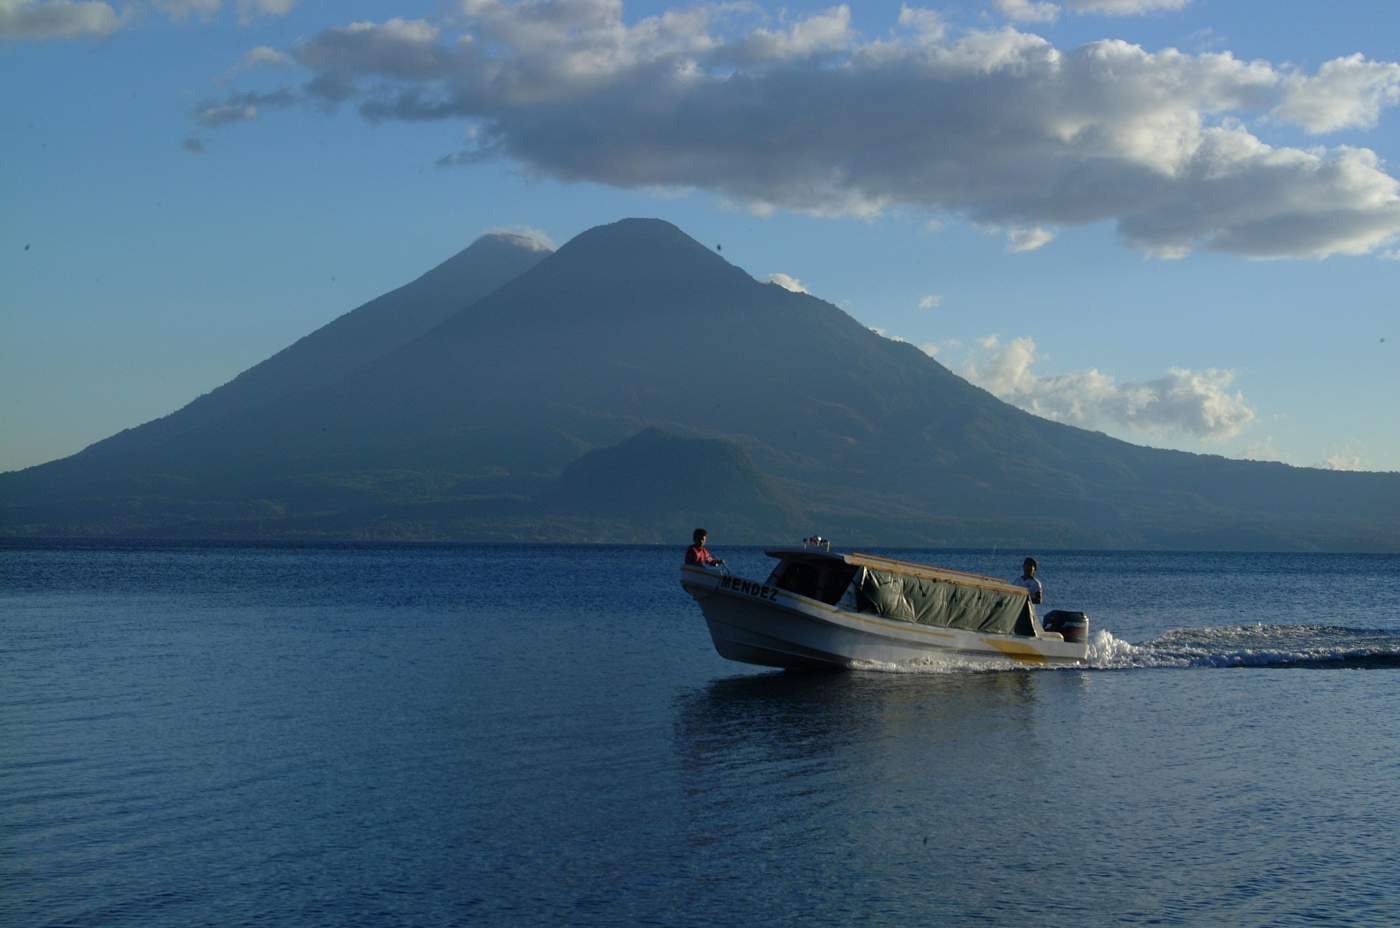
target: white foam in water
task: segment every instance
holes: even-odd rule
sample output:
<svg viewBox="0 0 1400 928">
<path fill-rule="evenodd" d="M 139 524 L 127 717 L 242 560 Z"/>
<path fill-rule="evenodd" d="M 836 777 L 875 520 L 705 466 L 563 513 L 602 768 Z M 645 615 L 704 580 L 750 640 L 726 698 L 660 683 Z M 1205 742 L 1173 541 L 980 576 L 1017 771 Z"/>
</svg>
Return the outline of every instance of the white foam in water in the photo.
<svg viewBox="0 0 1400 928">
<path fill-rule="evenodd" d="M 942 654 L 907 662 L 888 662 L 861 660 L 851 662 L 851 669 L 896 673 L 918 674 L 973 673 L 1017 669 L 1017 665 L 1008 659 L 992 657 L 981 658 L 964 655 Z"/>
<path fill-rule="evenodd" d="M 1091 667 L 1097 669 L 1120 669 L 1147 666 L 1148 655 L 1142 647 L 1118 638 L 1105 628 L 1093 632 L 1088 645 L 1086 663 Z"/>
<path fill-rule="evenodd" d="M 1019 671 L 1069 669 L 1125 669 L 1139 667 L 1164 666 L 1142 647 L 1117 638 L 1105 630 L 1098 630 L 1091 637 L 1085 662 L 1068 664 L 1030 664 L 998 656 L 979 657 L 957 654 L 941 654 L 906 662 L 855 661 L 851 669 L 899 673 L 975 673 L 1014 670 Z"/>
<path fill-rule="evenodd" d="M 1259 623 L 1251 625 L 1187 628 L 1170 631 L 1138 646 L 1115 640 L 1108 632 L 1102 646 L 1097 637 L 1090 647 L 1090 666 L 1103 669 L 1187 667 L 1343 667 L 1400 666 L 1400 635 L 1393 631 L 1310 625 L 1266 625 Z"/>
<path fill-rule="evenodd" d="M 1132 644 L 1100 628 L 1091 637 L 1083 664 L 1029 665 L 999 658 L 977 658 L 960 655 L 941 655 L 907 663 L 855 662 L 853 669 L 901 673 L 957 673 L 1038 669 L 1117 670 L 1167 668 L 1299 667 L 1400 667 L 1400 633 L 1388 630 L 1368 630 L 1323 626 L 1289 626 L 1251 625 L 1176 629 L 1141 644 Z"/>
</svg>

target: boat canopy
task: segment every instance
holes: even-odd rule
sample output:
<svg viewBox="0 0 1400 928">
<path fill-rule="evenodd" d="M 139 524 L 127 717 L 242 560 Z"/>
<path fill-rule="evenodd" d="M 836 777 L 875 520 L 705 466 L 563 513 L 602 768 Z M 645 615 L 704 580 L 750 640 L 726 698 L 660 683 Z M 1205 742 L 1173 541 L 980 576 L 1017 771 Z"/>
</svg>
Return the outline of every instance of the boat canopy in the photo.
<svg viewBox="0 0 1400 928">
<path fill-rule="evenodd" d="M 843 556 L 806 548 L 802 549 L 776 549 L 765 552 L 780 561 L 770 576 L 768 583 L 781 589 L 832 605 L 838 604 L 861 569 L 847 562 Z"/>
<path fill-rule="evenodd" d="M 833 604 L 853 585 L 857 610 L 886 618 L 925 625 L 1001 634 L 1033 634 L 1026 589 L 994 578 L 871 555 L 826 553 L 807 549 L 773 549 L 766 553 L 781 560 L 771 579 L 778 587 Z"/>
</svg>

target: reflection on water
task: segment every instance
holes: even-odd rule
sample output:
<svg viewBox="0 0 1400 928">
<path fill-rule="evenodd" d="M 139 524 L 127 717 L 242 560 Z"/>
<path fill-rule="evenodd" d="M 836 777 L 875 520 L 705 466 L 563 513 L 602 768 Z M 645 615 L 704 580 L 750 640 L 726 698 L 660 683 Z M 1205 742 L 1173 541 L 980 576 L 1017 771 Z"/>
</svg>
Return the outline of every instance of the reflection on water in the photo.
<svg viewBox="0 0 1400 928">
<path fill-rule="evenodd" d="M 812 904 L 846 906 L 851 920 L 868 921 L 895 884 L 903 907 L 930 918 L 963 911 L 969 893 L 991 892 L 997 881 L 980 880 L 977 891 L 967 887 L 966 861 L 1026 860 L 1046 839 L 1026 829 L 1026 808 L 1044 803 L 1035 784 L 1051 780 L 1063 761 L 1057 731 L 1062 725 L 1080 727 L 1079 711 L 1090 674 L 1013 672 L 928 675 L 854 672 L 839 674 L 772 673 L 716 680 L 677 695 L 673 730 L 687 843 L 708 871 L 733 883 L 762 882 L 753 865 L 787 874 L 796 860 Z M 1060 820 L 1054 813 L 1043 816 L 1045 826 Z M 742 872 L 731 860 L 751 862 Z"/>
<path fill-rule="evenodd" d="M 786 807 L 785 817 L 801 820 L 805 806 L 862 801 L 870 780 L 912 784 L 932 777 L 938 768 L 947 768 L 949 754 L 968 750 L 986 740 L 1003 744 L 1032 740 L 1038 675 L 1021 672 L 932 676 L 871 673 L 811 674 L 779 672 L 718 680 L 677 696 L 674 736 L 686 796 L 703 798 L 706 827 L 722 826 L 728 814 L 735 829 L 748 827 L 767 805 Z"/>
<path fill-rule="evenodd" d="M 1037 674 L 1013 671 L 1000 673 L 916 675 L 859 672 L 812 674 L 782 672 L 720 679 L 677 697 L 677 736 L 685 754 L 698 757 L 753 745 L 785 755 L 831 750 L 856 738 L 929 737 L 932 732 L 975 722 L 976 718 L 993 714 L 999 723 L 1018 715 L 1007 708 L 1028 707 L 1035 701 Z"/>
<path fill-rule="evenodd" d="M 770 673 L 721 679 L 676 696 L 675 742 L 685 770 L 707 777 L 715 771 L 767 765 L 774 770 L 801 767 L 806 775 L 816 768 L 836 770 L 853 761 L 866 768 L 875 756 L 890 758 L 923 751 L 942 742 L 967 745 L 993 733 L 1000 738 L 1019 729 L 1026 738 L 1033 738 L 1038 689 L 1046 685 L 1044 675 L 1015 671 L 998 673 L 919 675 L 854 672 L 834 674 Z M 1063 703 L 1066 690 L 1083 685 L 1084 674 L 1055 674 L 1057 702 Z"/>
</svg>

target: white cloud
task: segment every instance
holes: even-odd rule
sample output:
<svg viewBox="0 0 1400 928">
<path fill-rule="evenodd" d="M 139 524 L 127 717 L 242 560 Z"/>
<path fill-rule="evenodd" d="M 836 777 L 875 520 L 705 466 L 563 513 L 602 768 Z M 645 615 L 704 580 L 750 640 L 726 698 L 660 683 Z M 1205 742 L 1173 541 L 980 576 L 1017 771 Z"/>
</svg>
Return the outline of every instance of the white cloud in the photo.
<svg viewBox="0 0 1400 928">
<path fill-rule="evenodd" d="M 1054 232 L 1041 227 L 1017 228 L 1009 230 L 1007 234 L 1009 250 L 1014 253 L 1023 253 L 1037 250 L 1054 239 Z"/>
<path fill-rule="evenodd" d="M 557 247 L 551 237 L 546 233 L 538 229 L 527 226 L 499 226 L 487 230 L 483 235 L 507 238 L 533 251 L 546 252 L 553 252 Z"/>
<path fill-rule="evenodd" d="M 1325 469 L 1340 471 L 1364 471 L 1369 469 L 1363 456 L 1351 442 L 1343 444 L 1340 448 L 1333 446 L 1324 456 L 1323 461 L 1315 466 Z"/>
<path fill-rule="evenodd" d="M 194 119 L 204 128 L 215 128 L 234 123 L 256 120 L 260 114 L 260 107 L 279 108 L 288 106 L 300 100 L 300 94 L 294 90 L 284 89 L 268 93 L 246 93 L 231 95 L 222 102 L 201 104 L 194 111 Z"/>
<path fill-rule="evenodd" d="M 464 81 L 449 98 L 454 103 L 506 103 L 521 106 L 557 102 L 598 91 L 621 76 L 659 68 L 665 75 L 664 83 L 690 84 L 709 76 L 699 70 L 695 56 L 723 51 L 732 58 L 743 42 L 720 45 L 707 33 L 712 8 L 668 12 L 626 25 L 621 0 L 528 0 L 510 5 L 499 0 L 461 0 L 460 8 L 473 29 L 451 49 L 456 53 L 446 64 L 452 81 Z M 757 45 L 774 49 L 784 41 L 773 33 L 771 40 Z M 796 37 L 800 22 L 790 30 L 791 48 L 804 40 Z M 763 49 L 756 47 L 748 51 L 754 55 Z"/>
<path fill-rule="evenodd" d="M 935 42 L 943 39 L 947 31 L 946 23 L 937 11 L 924 8 L 912 7 L 902 4 L 898 18 L 898 23 L 926 42 Z"/>
<path fill-rule="evenodd" d="M 1031 0 L 992 0 L 996 9 L 1010 19 L 1023 22 L 1046 22 L 1055 20 L 1062 11 L 1080 14 L 1097 14 L 1109 16 L 1127 16 L 1179 10 L 1187 6 L 1190 0 L 1061 0 L 1060 4 Z"/>
<path fill-rule="evenodd" d="M 896 343 L 907 343 L 907 339 L 901 336 L 888 333 L 883 327 L 870 326 L 870 330 L 881 337 Z"/>
<path fill-rule="evenodd" d="M 246 53 L 240 64 L 240 69 L 249 69 L 266 66 L 281 67 L 290 66 L 293 62 L 292 57 L 284 52 L 267 46 L 259 46 Z"/>
<path fill-rule="evenodd" d="M 1361 456 L 1342 452 L 1327 455 L 1322 465 L 1325 469 L 1343 471 L 1361 471 L 1365 469 Z"/>
<path fill-rule="evenodd" d="M 106 37 L 126 24 L 126 17 L 118 15 L 110 4 L 103 2 L 69 2 L 65 0 L 46 2 L 39 0 L 0 0 L 0 39 L 23 40 L 70 39 L 89 37 Z"/>
<path fill-rule="evenodd" d="M 286 53 L 268 46 L 258 46 L 248 51 L 238 63 L 231 68 L 217 81 L 221 85 L 226 84 L 241 73 L 266 68 L 285 68 L 295 64 L 294 59 Z"/>
<path fill-rule="evenodd" d="M 920 300 L 918 305 L 920 310 L 932 310 L 938 308 L 941 304 L 943 299 L 941 295 L 933 294 L 927 294 Z"/>
<path fill-rule="evenodd" d="M 256 106 L 251 104 L 227 103 L 225 104 L 213 104 L 203 107 L 197 111 L 196 118 L 199 123 L 208 128 L 214 128 L 232 123 L 255 120 L 259 114 Z"/>
<path fill-rule="evenodd" d="M 1062 0 L 1066 9 L 1079 13 L 1095 13 L 1112 16 L 1126 16 L 1182 10 L 1189 5 L 1190 0 Z"/>
<path fill-rule="evenodd" d="M 1039 416 L 1086 427 L 1114 424 L 1152 432 L 1187 434 L 1204 439 L 1224 439 L 1237 435 L 1257 417 L 1241 393 L 1228 391 L 1233 381 L 1233 372 L 1210 369 L 1199 371 L 1171 367 L 1164 376 L 1149 381 L 1120 383 L 1097 369 L 1047 376 L 1036 373 L 1037 349 L 1033 338 L 1022 337 L 1003 342 L 993 335 L 978 342 L 986 354 L 972 357 L 953 367 L 959 374 L 1004 400 Z"/>
<path fill-rule="evenodd" d="M 766 282 L 775 284 L 791 292 L 800 293 L 809 293 L 804 285 L 796 278 L 784 273 L 778 272 L 768 276 Z"/>
<path fill-rule="evenodd" d="M 1280 119 L 1298 125 L 1313 134 L 1327 133 L 1349 128 L 1374 128 L 1378 122 L 1382 108 L 1400 102 L 1400 63 L 1368 61 L 1360 54 L 1325 62 L 1315 75 L 1291 74 L 1285 80 L 1285 97 L 1273 113 Z"/>
<path fill-rule="evenodd" d="M 1060 8 L 1057 4 L 1046 2 L 1033 2 L 1033 0 L 994 0 L 994 6 L 1004 15 L 1011 19 L 1022 22 L 1047 22 L 1055 20 L 1060 12 Z"/>
<path fill-rule="evenodd" d="M 74 39 L 89 37 L 105 37 L 139 19 L 141 3 L 128 3 L 119 15 L 110 3 L 87 0 L 0 0 L 0 39 L 19 40 Z M 151 0 L 150 6 L 177 23 L 189 20 L 210 21 L 224 8 L 224 0 Z M 237 0 L 240 21 L 246 23 L 260 16 L 283 16 L 293 8 L 300 0 Z"/>
<path fill-rule="evenodd" d="M 902 6 L 899 31 L 865 42 L 851 28 L 849 10 L 842 5 L 774 27 L 761 11 L 746 5 L 700 7 L 627 21 L 617 0 L 462 0 L 463 31 L 448 34 L 428 21 L 396 19 L 327 29 L 288 50 L 310 78 L 287 89 L 276 105 L 353 103 L 372 121 L 462 120 L 480 128 L 467 150 L 442 158 L 444 165 L 503 158 L 538 176 L 642 190 L 704 190 L 763 214 L 780 208 L 821 216 L 873 216 L 895 208 L 1010 230 L 1012 250 L 1041 248 L 1061 226 L 1113 221 L 1124 243 L 1151 255 L 1176 258 L 1202 248 L 1259 258 L 1313 258 L 1375 251 L 1400 235 L 1400 186 L 1368 148 L 1276 148 L 1245 126 L 1289 122 L 1314 130 L 1371 124 L 1394 99 L 1393 64 L 1341 58 L 1309 75 L 1222 53 L 1154 52 L 1114 39 L 1061 51 L 1041 37 L 1009 28 L 947 36 L 932 12 Z M 1065 1 L 1065 10 L 1121 14 L 1178 8 L 1180 2 Z"/>
<path fill-rule="evenodd" d="M 730 55 L 737 60 L 756 63 L 765 62 L 783 62 L 823 55 L 846 49 L 854 38 L 850 28 L 850 10 L 845 4 L 798 20 L 788 29 L 779 31 L 757 28 L 740 41 L 733 44 Z M 927 22 L 927 17 L 920 17 L 919 22 Z M 900 22 L 904 22 L 904 14 L 902 9 Z"/>
<path fill-rule="evenodd" d="M 425 21 L 394 18 L 382 24 L 360 22 L 325 30 L 292 50 L 292 54 L 298 63 L 311 70 L 315 76 L 310 85 L 311 94 L 325 102 L 338 103 L 355 95 L 361 81 L 389 81 L 406 85 L 409 94 L 414 84 L 427 85 L 447 74 L 446 63 L 467 52 L 462 49 L 450 49 L 437 43 L 440 33 L 437 27 Z"/>
</svg>

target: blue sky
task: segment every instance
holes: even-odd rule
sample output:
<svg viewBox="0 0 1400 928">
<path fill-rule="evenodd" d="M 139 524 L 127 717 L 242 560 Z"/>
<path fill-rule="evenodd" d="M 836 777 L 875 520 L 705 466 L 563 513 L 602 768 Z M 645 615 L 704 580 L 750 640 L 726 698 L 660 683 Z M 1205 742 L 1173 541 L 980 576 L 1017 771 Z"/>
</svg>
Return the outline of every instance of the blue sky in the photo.
<svg viewBox="0 0 1400 928">
<path fill-rule="evenodd" d="M 1145 445 L 1318 466 L 1400 471 L 1400 334 L 1394 284 L 1400 272 L 1400 13 L 1391 1 L 1330 5 L 1162 0 L 757 6 L 544 2 L 320 3 L 298 0 L 0 1 L 0 121 L 7 139 L 0 152 L 0 470 L 38 464 L 175 409 L 347 310 L 414 277 L 492 228 L 532 229 L 559 244 L 588 227 L 631 215 L 667 218 L 761 279 L 779 274 L 1022 407 Z"/>
</svg>

